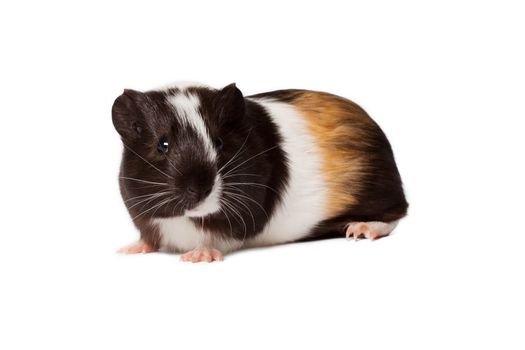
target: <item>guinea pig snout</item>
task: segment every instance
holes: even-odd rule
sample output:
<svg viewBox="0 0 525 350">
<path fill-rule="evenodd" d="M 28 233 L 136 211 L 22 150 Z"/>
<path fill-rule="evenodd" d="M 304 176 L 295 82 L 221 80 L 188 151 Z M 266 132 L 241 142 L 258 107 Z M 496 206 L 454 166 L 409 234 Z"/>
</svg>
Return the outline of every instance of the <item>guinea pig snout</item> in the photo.
<svg viewBox="0 0 525 350">
<path fill-rule="evenodd" d="M 186 194 L 188 198 L 192 201 L 196 203 L 199 202 L 209 196 L 212 191 L 213 186 L 213 182 L 212 184 L 203 185 L 199 184 L 190 184 L 186 189 Z"/>
<path fill-rule="evenodd" d="M 213 189 L 215 181 L 215 173 L 213 170 L 206 167 L 193 168 L 192 171 L 188 173 L 188 176 L 184 178 L 180 186 L 183 191 L 184 197 L 186 201 L 189 206 L 193 206 L 207 198 L 211 193 Z"/>
</svg>

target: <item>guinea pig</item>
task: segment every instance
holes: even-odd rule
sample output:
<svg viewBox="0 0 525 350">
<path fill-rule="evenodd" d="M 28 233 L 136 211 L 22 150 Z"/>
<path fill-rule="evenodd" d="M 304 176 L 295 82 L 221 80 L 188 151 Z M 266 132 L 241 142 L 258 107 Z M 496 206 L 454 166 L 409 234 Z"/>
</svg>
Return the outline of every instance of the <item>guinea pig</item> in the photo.
<svg viewBox="0 0 525 350">
<path fill-rule="evenodd" d="M 119 180 L 121 194 L 132 220 L 140 232 L 139 241 L 119 250 L 124 253 L 144 253 L 162 251 L 182 253 L 181 260 L 194 262 L 222 260 L 224 254 L 238 249 L 329 237 L 365 238 L 373 240 L 389 234 L 406 214 L 408 206 L 390 144 L 382 130 L 361 107 L 347 99 L 329 93 L 305 90 L 281 90 L 246 96 L 233 84 L 217 89 L 198 84 L 175 84 L 163 89 L 144 92 L 125 90 L 115 101 L 112 108 L 112 121 L 124 144 Z"/>
</svg>

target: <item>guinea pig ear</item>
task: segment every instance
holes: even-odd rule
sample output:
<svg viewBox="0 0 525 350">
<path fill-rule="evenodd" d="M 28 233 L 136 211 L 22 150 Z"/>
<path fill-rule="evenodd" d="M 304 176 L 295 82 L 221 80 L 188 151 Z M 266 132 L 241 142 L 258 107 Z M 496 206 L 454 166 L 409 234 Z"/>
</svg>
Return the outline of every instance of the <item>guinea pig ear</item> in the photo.
<svg viewBox="0 0 525 350">
<path fill-rule="evenodd" d="M 146 126 L 145 119 L 145 113 L 148 102 L 148 97 L 143 93 L 135 90 L 125 89 L 123 93 L 115 100 L 112 109 L 112 120 L 115 128 L 120 135 L 125 139 L 139 139 L 143 134 Z"/>
<path fill-rule="evenodd" d="M 232 122 L 241 118 L 244 117 L 245 111 L 245 101 L 242 92 L 237 88 L 235 83 L 231 83 L 218 92 L 219 99 L 219 103 L 218 107 L 220 112 L 219 114 L 219 118 L 222 123 Z"/>
</svg>

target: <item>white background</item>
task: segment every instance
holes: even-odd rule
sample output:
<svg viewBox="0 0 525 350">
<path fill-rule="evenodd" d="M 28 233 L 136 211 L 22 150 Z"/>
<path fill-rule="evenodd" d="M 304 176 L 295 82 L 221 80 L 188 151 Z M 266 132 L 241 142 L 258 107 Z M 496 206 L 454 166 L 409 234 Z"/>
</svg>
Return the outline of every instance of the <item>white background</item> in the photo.
<svg viewBox="0 0 525 350">
<path fill-rule="evenodd" d="M 169 349 L 206 348 L 429 349 L 471 348 L 524 349 L 524 180 L 525 13 L 516 2 L 497 1 L 447 2 L 324 2 L 267 1 L 258 3 L 220 1 L 76 3 L 5 1 L 0 5 L 0 146 L 1 157 L 0 348 L 5 349 Z M 114 250 L 138 238 L 119 196 L 117 178 L 122 144 L 111 123 L 110 107 L 123 88 L 150 89 L 176 80 L 195 80 L 219 87 L 235 81 L 246 95 L 285 87 L 323 90 L 345 96 L 361 104 L 382 127 L 392 143 L 410 204 L 410 213 L 391 237 L 376 242 L 332 240 L 245 251 L 227 256 L 225 262 L 194 265 L 180 262 L 177 255 L 119 256 Z"/>
</svg>

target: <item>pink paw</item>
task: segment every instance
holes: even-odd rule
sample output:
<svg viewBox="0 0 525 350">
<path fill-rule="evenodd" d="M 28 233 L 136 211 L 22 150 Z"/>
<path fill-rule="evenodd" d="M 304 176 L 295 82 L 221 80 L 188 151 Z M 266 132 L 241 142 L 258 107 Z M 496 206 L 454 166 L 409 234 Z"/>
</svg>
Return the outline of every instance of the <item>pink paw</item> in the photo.
<svg viewBox="0 0 525 350">
<path fill-rule="evenodd" d="M 119 253 L 126 254 L 148 253 L 154 252 L 157 250 L 156 249 L 140 240 L 139 241 L 124 247 L 118 250 Z"/>
<path fill-rule="evenodd" d="M 181 260 L 186 262 L 191 261 L 192 263 L 203 262 L 221 261 L 224 259 L 222 254 L 219 250 L 211 248 L 200 247 L 188 252 L 181 255 Z"/>
<path fill-rule="evenodd" d="M 353 237 L 356 241 L 362 234 L 366 239 L 374 240 L 384 235 L 378 228 L 373 225 L 369 225 L 368 223 L 362 222 L 354 222 L 349 224 L 346 230 L 346 238 L 350 238 Z"/>
</svg>

